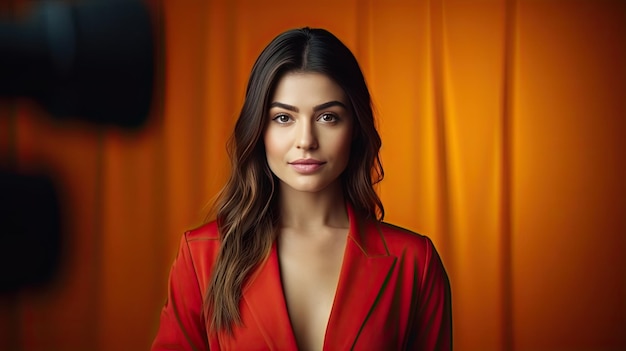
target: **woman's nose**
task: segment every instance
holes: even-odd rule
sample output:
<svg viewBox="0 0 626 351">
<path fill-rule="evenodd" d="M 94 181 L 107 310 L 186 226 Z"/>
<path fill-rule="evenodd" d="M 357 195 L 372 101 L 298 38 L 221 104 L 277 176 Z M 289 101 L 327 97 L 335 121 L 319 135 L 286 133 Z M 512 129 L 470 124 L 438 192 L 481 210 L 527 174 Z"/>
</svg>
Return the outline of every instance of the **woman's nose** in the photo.
<svg viewBox="0 0 626 351">
<path fill-rule="evenodd" d="M 314 128 L 311 123 L 301 123 L 298 129 L 298 133 L 296 141 L 296 148 L 307 150 L 311 149 L 315 149 L 318 147 L 318 143 Z"/>
</svg>

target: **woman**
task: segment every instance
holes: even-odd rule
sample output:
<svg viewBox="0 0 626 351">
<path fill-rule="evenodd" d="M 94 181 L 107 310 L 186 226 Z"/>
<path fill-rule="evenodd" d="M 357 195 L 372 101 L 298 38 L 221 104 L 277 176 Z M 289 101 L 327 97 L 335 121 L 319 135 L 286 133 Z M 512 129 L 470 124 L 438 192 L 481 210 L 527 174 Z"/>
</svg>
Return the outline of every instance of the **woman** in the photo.
<svg viewBox="0 0 626 351">
<path fill-rule="evenodd" d="M 384 176 L 378 154 L 382 142 L 375 128 L 369 92 L 356 59 L 346 46 L 326 30 L 304 28 L 281 33 L 264 49 L 252 69 L 243 106 L 229 144 L 232 172 L 216 203 L 216 220 L 186 233 L 171 271 L 168 300 L 163 310 L 153 350 L 177 349 L 184 350 L 297 350 L 401 350 L 451 350 L 451 309 L 449 283 L 439 256 L 429 238 L 382 222 L 383 206 L 373 187 Z"/>
</svg>

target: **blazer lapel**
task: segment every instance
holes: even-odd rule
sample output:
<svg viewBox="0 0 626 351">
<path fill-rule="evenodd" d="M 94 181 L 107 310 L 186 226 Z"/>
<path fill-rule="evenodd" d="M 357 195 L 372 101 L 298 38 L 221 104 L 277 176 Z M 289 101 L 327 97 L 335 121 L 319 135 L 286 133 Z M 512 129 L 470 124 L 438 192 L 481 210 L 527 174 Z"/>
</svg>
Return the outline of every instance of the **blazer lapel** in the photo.
<svg viewBox="0 0 626 351">
<path fill-rule="evenodd" d="M 347 350 L 352 348 L 363 326 L 375 305 L 377 297 L 383 288 L 386 280 L 397 259 L 389 255 L 384 240 L 375 221 L 360 221 L 355 215 L 351 207 L 347 206 L 350 225 L 341 271 L 330 317 L 327 326 L 323 349 Z M 276 241 L 267 259 L 255 273 L 243 290 L 243 299 L 270 350 L 297 350 L 297 345 L 290 321 L 282 288 Z M 245 328 L 254 328 L 250 320 Z"/>
<path fill-rule="evenodd" d="M 375 305 L 378 296 L 382 289 L 389 274 L 395 263 L 396 258 L 389 255 L 384 240 L 376 222 L 359 220 L 355 215 L 352 208 L 348 205 L 348 213 L 350 221 L 350 227 L 342 267 L 324 342 L 324 349 L 348 350 L 352 348 L 363 326 Z"/>
<path fill-rule="evenodd" d="M 264 338 L 269 350 L 296 350 L 297 346 L 290 322 L 285 300 L 283 294 L 276 243 L 274 242 L 269 256 L 253 277 L 243 290 L 243 300 L 247 305 L 257 326 Z M 246 325 L 247 328 L 253 328 L 253 325 Z M 255 349 L 260 345 L 254 345 Z"/>
</svg>

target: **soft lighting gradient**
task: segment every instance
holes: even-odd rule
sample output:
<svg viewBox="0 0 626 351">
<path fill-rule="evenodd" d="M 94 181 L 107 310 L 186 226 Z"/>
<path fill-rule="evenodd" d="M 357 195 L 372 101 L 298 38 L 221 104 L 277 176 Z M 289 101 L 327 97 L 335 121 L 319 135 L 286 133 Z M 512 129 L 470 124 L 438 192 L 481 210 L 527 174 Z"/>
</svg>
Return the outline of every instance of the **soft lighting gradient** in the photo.
<svg viewBox="0 0 626 351">
<path fill-rule="evenodd" d="M 162 7 L 165 64 L 161 70 L 164 87 L 149 126 L 136 133 L 52 121 L 33 105 L 21 102 L 0 104 L 0 161 L 25 170 L 45 165 L 52 167 L 63 186 L 67 233 L 67 259 L 57 282 L 46 291 L 0 298 L 0 350 L 146 350 L 152 341 L 167 288 L 167 274 L 183 231 L 200 223 L 206 206 L 225 181 L 229 165 L 224 146 L 242 103 L 247 76 L 258 53 L 278 32 L 300 26 L 327 27 L 355 51 L 372 91 L 383 141 L 382 158 L 387 176 L 379 188 L 387 213 L 386 220 L 430 236 L 439 250 L 452 282 L 455 344 L 456 350 L 626 350 L 626 55 L 626 2 L 615 0 L 404 0 L 236 1 L 156 0 L 147 2 Z"/>
</svg>

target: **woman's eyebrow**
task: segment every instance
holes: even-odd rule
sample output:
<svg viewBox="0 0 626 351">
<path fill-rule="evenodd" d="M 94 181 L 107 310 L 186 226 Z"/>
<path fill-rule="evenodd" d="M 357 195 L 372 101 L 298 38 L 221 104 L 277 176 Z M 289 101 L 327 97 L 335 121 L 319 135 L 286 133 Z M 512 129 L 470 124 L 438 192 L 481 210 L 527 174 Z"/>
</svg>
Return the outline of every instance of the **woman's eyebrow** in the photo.
<svg viewBox="0 0 626 351">
<path fill-rule="evenodd" d="M 295 112 L 299 112 L 299 110 L 297 107 L 279 102 L 273 102 L 270 104 L 270 108 L 277 107 L 281 108 Z"/>
<path fill-rule="evenodd" d="M 331 101 L 314 106 L 313 111 L 317 112 L 317 111 L 325 109 L 334 106 L 339 106 L 345 109 L 347 109 L 347 107 L 341 102 L 336 100 L 332 100 L 334 101 Z M 270 104 L 270 108 L 277 107 L 285 109 L 291 111 L 295 112 L 299 112 L 299 109 L 295 106 L 275 101 Z"/>
<path fill-rule="evenodd" d="M 347 110 L 347 108 L 342 102 L 335 100 L 334 100 L 316 106 L 312 109 L 317 112 L 317 111 L 321 110 L 334 106 L 339 106 Z"/>
</svg>

